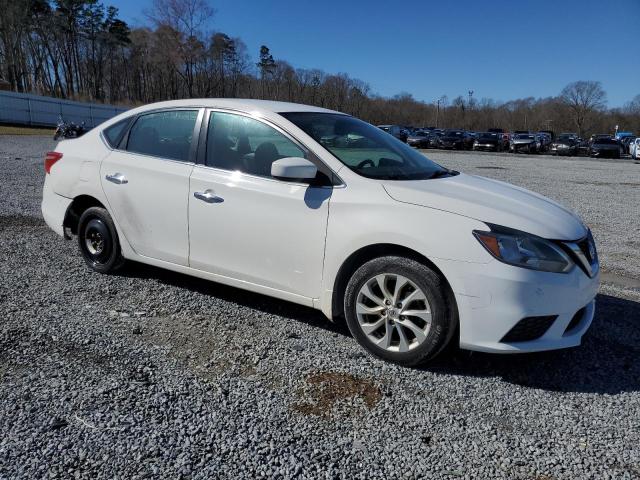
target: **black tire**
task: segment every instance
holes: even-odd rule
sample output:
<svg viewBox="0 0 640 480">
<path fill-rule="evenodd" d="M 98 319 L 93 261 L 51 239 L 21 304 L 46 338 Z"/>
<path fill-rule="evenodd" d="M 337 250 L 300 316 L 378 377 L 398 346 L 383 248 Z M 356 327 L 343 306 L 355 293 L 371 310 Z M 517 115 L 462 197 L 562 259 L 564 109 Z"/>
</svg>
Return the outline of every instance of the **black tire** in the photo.
<svg viewBox="0 0 640 480">
<path fill-rule="evenodd" d="M 393 256 L 386 256 L 377 258 L 367 262 L 355 271 L 347 285 L 344 298 L 344 311 L 348 327 L 354 338 L 367 350 L 376 357 L 405 366 L 415 366 L 428 362 L 437 356 L 450 342 L 456 330 L 457 324 L 457 310 L 453 301 L 447 293 L 447 286 L 441 277 L 425 265 L 414 260 L 403 257 Z M 406 352 L 392 352 L 377 346 L 369 339 L 360 326 L 356 312 L 356 306 L 360 290 L 366 282 L 381 273 L 395 274 L 404 276 L 420 288 L 428 300 L 431 311 L 431 326 L 424 341 Z"/>
<path fill-rule="evenodd" d="M 94 271 L 101 273 L 112 273 L 121 267 L 124 263 L 117 233 L 114 223 L 106 209 L 99 207 L 91 207 L 84 211 L 79 219 L 78 228 L 78 241 L 81 253 L 87 264 Z"/>
</svg>

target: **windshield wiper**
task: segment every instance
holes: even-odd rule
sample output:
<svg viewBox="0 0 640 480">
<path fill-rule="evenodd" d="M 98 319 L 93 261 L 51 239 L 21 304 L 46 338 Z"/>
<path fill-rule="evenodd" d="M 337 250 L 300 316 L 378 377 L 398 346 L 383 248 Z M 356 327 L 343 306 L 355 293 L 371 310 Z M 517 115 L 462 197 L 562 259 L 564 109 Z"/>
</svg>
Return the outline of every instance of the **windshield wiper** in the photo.
<svg viewBox="0 0 640 480">
<path fill-rule="evenodd" d="M 443 169 L 435 172 L 434 173 L 431 177 L 428 178 L 433 179 L 444 177 L 447 176 L 454 176 L 459 174 L 459 172 L 454 170 L 447 169 Z"/>
</svg>

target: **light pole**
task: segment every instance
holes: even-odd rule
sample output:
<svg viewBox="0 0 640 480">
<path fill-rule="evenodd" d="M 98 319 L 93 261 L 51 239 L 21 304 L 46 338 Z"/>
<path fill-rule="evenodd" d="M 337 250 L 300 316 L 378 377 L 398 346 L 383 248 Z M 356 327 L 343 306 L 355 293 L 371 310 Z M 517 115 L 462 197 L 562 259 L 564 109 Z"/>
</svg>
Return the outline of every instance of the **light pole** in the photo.
<svg viewBox="0 0 640 480">
<path fill-rule="evenodd" d="M 474 91 L 472 90 L 468 90 L 468 94 L 469 100 L 468 99 L 469 118 L 468 116 L 469 120 L 467 125 L 467 129 L 471 127 L 471 118 L 472 102 L 472 98 Z"/>
<path fill-rule="evenodd" d="M 436 128 L 438 128 L 438 123 L 440 108 L 440 103 L 443 102 L 444 102 L 444 95 L 442 96 L 436 100 L 437 105 L 436 120 Z"/>
</svg>

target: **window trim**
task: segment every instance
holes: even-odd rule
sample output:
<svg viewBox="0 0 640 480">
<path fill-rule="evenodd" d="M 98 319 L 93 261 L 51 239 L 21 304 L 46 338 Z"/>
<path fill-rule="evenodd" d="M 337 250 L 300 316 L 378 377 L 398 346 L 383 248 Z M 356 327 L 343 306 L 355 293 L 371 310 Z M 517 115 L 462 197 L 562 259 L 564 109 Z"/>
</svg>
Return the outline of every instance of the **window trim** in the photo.
<svg viewBox="0 0 640 480">
<path fill-rule="evenodd" d="M 283 135 L 295 145 L 305 152 L 305 154 L 311 157 L 308 160 L 315 164 L 322 164 L 327 171 L 331 172 L 332 176 L 330 185 L 311 185 L 307 182 L 298 182 L 290 180 L 282 180 L 275 178 L 262 176 L 240 171 L 237 171 L 242 175 L 254 179 L 260 179 L 284 184 L 303 185 L 315 188 L 329 188 L 346 187 L 345 183 L 337 173 L 317 156 L 312 149 L 299 140 L 284 128 L 270 120 L 263 117 L 246 112 L 227 108 L 205 107 L 205 110 L 200 127 L 196 165 L 202 167 L 214 170 L 219 172 L 230 173 L 235 171 L 206 164 L 206 152 L 208 131 L 211 115 L 217 112 L 221 113 L 234 114 L 252 119 L 272 128 Z"/>
<path fill-rule="evenodd" d="M 110 147 L 104 136 L 104 128 L 101 132 L 102 139 L 110 150 L 132 155 L 139 155 L 164 161 L 169 161 L 184 164 L 196 164 L 197 154 L 202 121 L 205 111 L 205 107 L 199 106 L 164 107 L 144 111 L 129 117 L 130 122 L 122 133 L 120 138 L 116 147 Z M 181 160 L 142 153 L 129 151 L 126 148 L 131 130 L 139 118 L 146 115 L 174 111 L 197 111 L 196 121 L 194 127 L 191 143 L 189 150 L 189 155 L 187 160 Z"/>
</svg>

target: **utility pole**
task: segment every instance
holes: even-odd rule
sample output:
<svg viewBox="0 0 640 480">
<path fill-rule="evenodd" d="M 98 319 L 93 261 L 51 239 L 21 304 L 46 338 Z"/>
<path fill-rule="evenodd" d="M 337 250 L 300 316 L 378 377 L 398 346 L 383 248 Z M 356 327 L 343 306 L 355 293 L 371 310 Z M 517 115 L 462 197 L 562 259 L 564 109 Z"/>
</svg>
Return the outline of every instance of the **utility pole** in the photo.
<svg viewBox="0 0 640 480">
<path fill-rule="evenodd" d="M 471 125 L 471 118 L 472 102 L 472 98 L 474 91 L 472 90 L 468 90 L 468 98 L 469 96 L 468 105 L 469 115 L 468 117 L 469 119 L 467 123 L 467 129 L 470 129 Z"/>
<path fill-rule="evenodd" d="M 440 108 L 440 103 L 443 102 L 444 99 L 444 95 L 442 96 L 436 100 L 437 105 L 436 120 L 436 128 L 438 128 L 438 123 Z"/>
</svg>

